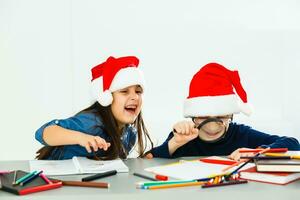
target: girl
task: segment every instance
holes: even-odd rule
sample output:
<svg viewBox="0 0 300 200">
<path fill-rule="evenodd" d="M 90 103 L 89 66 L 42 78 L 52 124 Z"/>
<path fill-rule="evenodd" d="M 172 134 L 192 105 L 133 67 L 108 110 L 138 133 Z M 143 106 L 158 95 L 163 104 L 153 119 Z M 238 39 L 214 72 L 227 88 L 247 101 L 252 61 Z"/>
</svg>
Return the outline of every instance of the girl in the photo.
<svg viewBox="0 0 300 200">
<path fill-rule="evenodd" d="M 238 148 L 255 148 L 259 147 L 264 148 L 270 147 L 271 148 L 287 148 L 290 150 L 300 150 L 299 142 L 295 138 L 272 135 L 260 132 L 242 124 L 237 124 L 232 122 L 233 114 L 241 112 L 247 115 L 251 115 L 251 111 L 247 101 L 247 95 L 243 88 L 237 71 L 230 71 L 223 66 L 216 63 L 209 63 L 202 68 L 194 76 L 190 84 L 189 97 L 185 100 L 184 107 L 184 113 L 185 117 L 191 117 L 193 121 L 182 121 L 175 124 L 172 131 L 169 135 L 166 141 L 160 146 L 153 149 L 147 154 L 146 158 L 159 157 L 172 158 L 186 156 L 197 156 L 230 155 L 229 158 L 237 160 L 242 156 L 248 156 L 248 154 L 241 155 Z M 233 86 L 236 92 L 233 91 Z"/>
<path fill-rule="evenodd" d="M 142 98 L 144 87 L 144 79 L 142 73 L 138 68 L 139 60 L 133 56 L 116 58 L 110 57 L 103 63 L 96 66 L 92 69 L 92 92 L 96 102 L 92 105 L 70 118 L 61 120 L 53 120 L 40 127 L 36 132 L 35 136 L 37 140 L 46 146 L 38 151 L 37 159 L 69 159 L 75 156 L 84 156 L 102 159 L 126 158 L 135 145 L 136 140 L 138 144 L 139 156 L 143 156 L 148 141 L 153 145 L 144 124 L 141 112 Z"/>
</svg>

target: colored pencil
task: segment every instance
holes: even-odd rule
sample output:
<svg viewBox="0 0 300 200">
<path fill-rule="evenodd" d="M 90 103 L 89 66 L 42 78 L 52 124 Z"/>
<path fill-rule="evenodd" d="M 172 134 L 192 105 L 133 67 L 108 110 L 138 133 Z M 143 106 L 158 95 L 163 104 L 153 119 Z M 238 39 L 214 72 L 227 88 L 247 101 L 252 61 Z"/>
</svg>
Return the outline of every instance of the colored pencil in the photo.
<svg viewBox="0 0 300 200">
<path fill-rule="evenodd" d="M 287 157 L 291 159 L 300 159 L 300 155 L 292 155 L 277 153 L 265 153 L 265 156 L 276 158 L 274 157 Z"/>
<path fill-rule="evenodd" d="M 241 153 L 258 153 L 263 150 L 265 149 L 257 148 L 259 149 L 242 149 L 238 151 Z M 272 148 L 267 152 L 274 152 L 272 153 L 277 152 L 286 152 L 289 150 L 286 148 L 273 148 L 272 150 Z"/>
<path fill-rule="evenodd" d="M 33 172 L 27 174 L 17 180 L 16 179 L 15 185 L 17 185 L 21 183 L 23 181 L 27 179 L 27 178 L 33 176 L 36 172 L 37 174 L 37 171 L 33 171 Z"/>
<path fill-rule="evenodd" d="M 109 183 L 101 182 L 90 182 L 74 181 L 62 181 L 62 184 L 66 186 L 73 186 L 86 187 L 90 187 L 105 188 L 109 188 L 110 186 L 110 184 Z"/>
<path fill-rule="evenodd" d="M 21 182 L 20 185 L 22 186 L 32 181 L 40 175 L 43 171 L 38 171 L 40 172 L 37 172 L 31 176 Z"/>
<path fill-rule="evenodd" d="M 5 174 L 7 174 L 11 172 L 12 171 L 0 171 L 0 175 Z"/>
<path fill-rule="evenodd" d="M 289 156 L 257 156 L 259 157 L 251 156 L 242 156 L 241 159 L 248 159 L 263 160 L 268 160 L 283 159 L 293 159 Z"/>
<path fill-rule="evenodd" d="M 46 174 L 41 173 L 40 176 L 47 184 L 53 184 L 53 182 L 48 179 L 45 175 Z"/>
<path fill-rule="evenodd" d="M 16 171 L 15 169 L 14 174 L 12 185 L 15 185 L 16 184 L 17 170 Z"/>
<path fill-rule="evenodd" d="M 207 184 L 200 186 L 203 188 L 209 188 L 214 187 L 225 186 L 230 185 L 241 184 L 248 183 L 248 181 L 246 180 L 235 180 L 237 181 L 232 181 L 219 183 L 215 184 Z"/>
<path fill-rule="evenodd" d="M 207 182 L 187 182 L 189 183 L 185 183 L 171 184 L 162 185 L 150 186 L 146 186 L 141 189 L 151 189 L 149 190 L 158 189 L 163 189 L 172 188 L 179 187 L 194 186 L 202 185 Z"/>
<path fill-rule="evenodd" d="M 82 181 L 86 181 L 84 182 L 91 181 L 97 179 L 103 178 L 105 177 L 112 176 L 117 174 L 117 171 L 115 170 L 110 170 L 112 171 L 102 172 L 104 173 L 99 173 L 86 177 L 82 178 Z"/>
<path fill-rule="evenodd" d="M 142 188 L 144 186 L 152 186 L 163 185 L 178 184 L 184 183 L 197 182 L 197 180 L 180 180 L 176 181 L 163 181 L 147 182 L 140 182 L 135 185 L 139 188 Z"/>
<path fill-rule="evenodd" d="M 154 178 L 143 174 L 137 173 L 133 173 L 134 176 L 136 176 L 146 179 L 154 181 L 156 181 L 158 180 Z"/>
</svg>

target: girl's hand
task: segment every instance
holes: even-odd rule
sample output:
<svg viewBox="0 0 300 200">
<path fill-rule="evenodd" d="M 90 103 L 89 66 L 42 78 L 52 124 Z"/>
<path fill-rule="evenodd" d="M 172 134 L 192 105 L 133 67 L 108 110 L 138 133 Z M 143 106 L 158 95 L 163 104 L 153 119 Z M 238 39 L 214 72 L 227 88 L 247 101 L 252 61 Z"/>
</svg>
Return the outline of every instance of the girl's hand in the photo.
<svg viewBox="0 0 300 200">
<path fill-rule="evenodd" d="M 228 156 L 228 158 L 233 159 L 231 160 L 236 160 L 236 161 L 240 160 L 240 157 L 245 156 L 254 156 L 255 153 L 241 153 L 238 151 L 242 150 L 251 149 L 249 148 L 239 148 L 237 149 Z"/>
<path fill-rule="evenodd" d="M 183 121 L 176 123 L 173 127 L 174 138 L 174 142 L 178 144 L 182 145 L 194 139 L 198 136 L 198 129 L 196 128 L 194 123 L 189 121 Z"/>
<path fill-rule="evenodd" d="M 92 147 L 95 152 L 99 150 L 97 149 L 103 149 L 105 151 L 109 148 L 111 144 L 108 142 L 107 142 L 102 138 L 98 136 L 94 136 L 82 133 L 79 138 L 78 144 L 83 147 L 90 153 L 92 152 Z"/>
</svg>

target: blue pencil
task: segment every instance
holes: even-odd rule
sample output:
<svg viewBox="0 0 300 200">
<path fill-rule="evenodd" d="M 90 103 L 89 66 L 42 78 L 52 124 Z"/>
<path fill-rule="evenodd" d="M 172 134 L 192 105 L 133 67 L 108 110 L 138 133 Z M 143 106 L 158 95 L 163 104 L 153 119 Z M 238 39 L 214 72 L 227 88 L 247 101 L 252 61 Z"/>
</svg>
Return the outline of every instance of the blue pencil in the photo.
<svg viewBox="0 0 300 200">
<path fill-rule="evenodd" d="M 31 176 L 30 176 L 24 180 L 22 181 L 21 181 L 20 185 L 23 186 L 28 183 L 30 182 L 39 176 L 43 171 L 40 171 L 35 173 Z"/>
<path fill-rule="evenodd" d="M 38 172 L 36 171 L 32 171 L 34 172 L 29 173 L 22 177 L 18 179 L 15 183 L 15 185 L 18 185 L 19 184 L 26 179 L 31 176 L 35 174 L 36 173 Z"/>
</svg>

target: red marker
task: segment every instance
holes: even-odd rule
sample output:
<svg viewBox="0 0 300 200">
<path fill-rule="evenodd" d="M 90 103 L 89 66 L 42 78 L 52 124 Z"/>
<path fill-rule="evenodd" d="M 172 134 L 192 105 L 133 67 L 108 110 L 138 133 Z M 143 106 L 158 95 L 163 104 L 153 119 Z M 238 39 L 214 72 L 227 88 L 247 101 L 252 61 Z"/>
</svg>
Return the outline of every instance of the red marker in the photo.
<svg viewBox="0 0 300 200">
<path fill-rule="evenodd" d="M 166 181 L 168 180 L 168 176 L 160 175 L 156 175 L 155 177 L 157 180 Z"/>
</svg>

